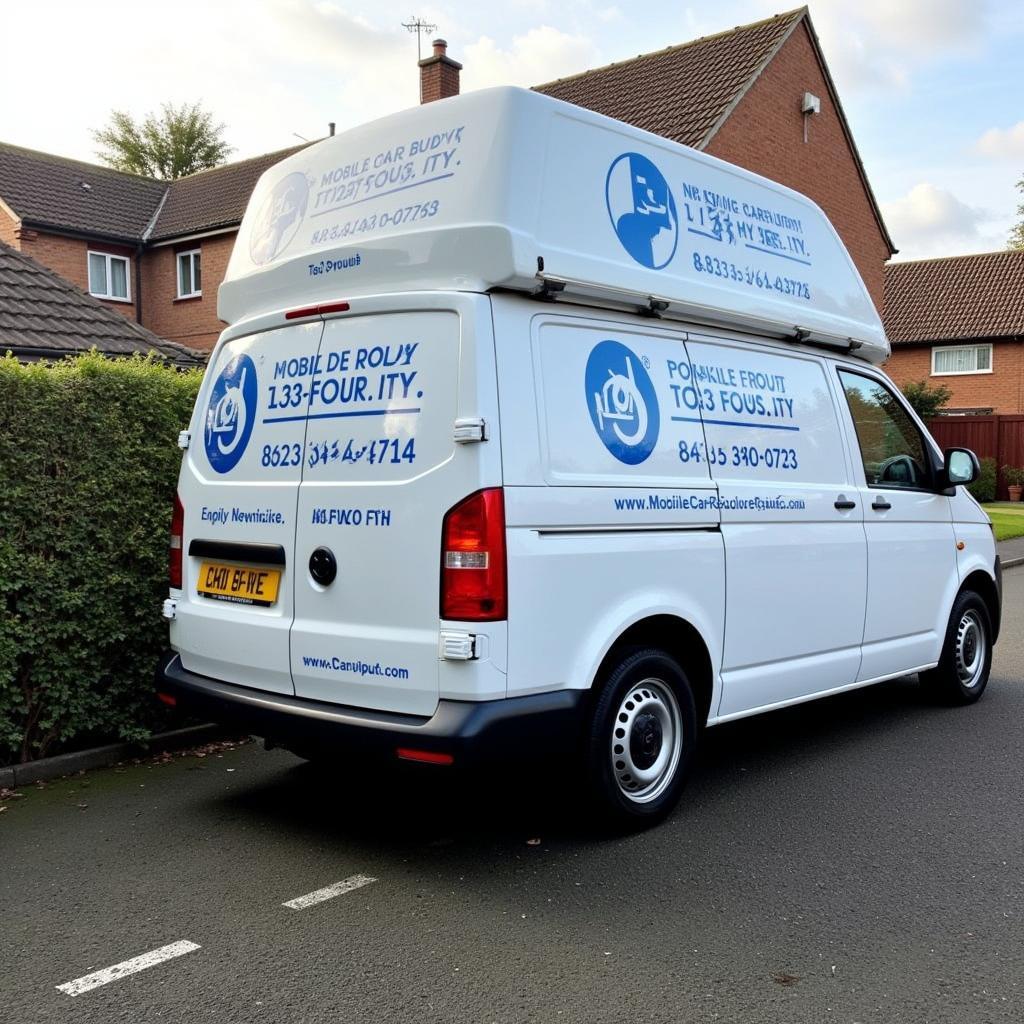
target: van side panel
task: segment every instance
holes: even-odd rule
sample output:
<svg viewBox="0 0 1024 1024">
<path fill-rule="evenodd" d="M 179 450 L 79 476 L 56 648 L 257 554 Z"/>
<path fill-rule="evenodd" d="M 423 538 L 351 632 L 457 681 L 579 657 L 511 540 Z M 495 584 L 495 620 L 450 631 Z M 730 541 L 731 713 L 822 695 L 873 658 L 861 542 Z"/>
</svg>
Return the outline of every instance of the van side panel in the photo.
<svg viewBox="0 0 1024 1024">
<path fill-rule="evenodd" d="M 718 530 L 557 531 L 537 529 L 536 509 L 525 489 L 505 490 L 515 518 L 508 530 L 510 620 L 509 625 L 509 696 L 564 688 L 585 689 L 592 685 L 602 660 L 619 636 L 636 623 L 653 616 L 666 615 L 687 621 L 703 638 L 713 667 L 720 663 L 725 604 L 723 540 Z"/>
<path fill-rule="evenodd" d="M 675 408 L 672 377 L 686 361 L 684 335 L 613 314 L 576 312 L 537 313 L 538 306 L 522 299 L 494 298 L 499 389 L 502 409 L 509 581 L 509 695 L 590 686 L 606 652 L 629 626 L 652 615 L 670 615 L 686 621 L 705 639 L 713 666 L 718 666 L 724 618 L 724 566 L 715 488 L 705 461 L 689 457 L 702 436 L 699 419 Z"/>
</svg>

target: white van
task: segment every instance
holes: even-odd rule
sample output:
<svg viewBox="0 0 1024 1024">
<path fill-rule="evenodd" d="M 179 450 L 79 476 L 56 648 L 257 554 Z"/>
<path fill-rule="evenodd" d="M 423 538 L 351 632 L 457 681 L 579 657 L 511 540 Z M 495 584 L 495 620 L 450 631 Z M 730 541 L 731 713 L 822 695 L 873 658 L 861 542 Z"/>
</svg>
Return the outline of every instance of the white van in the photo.
<svg viewBox="0 0 1024 1024">
<path fill-rule="evenodd" d="M 967 705 L 984 691 L 1000 619 L 1000 570 L 988 517 L 962 486 L 975 478 L 978 460 L 962 448 L 942 453 L 878 366 L 890 352 L 878 315 L 851 260 L 822 211 L 803 196 L 706 155 L 539 94 L 505 87 L 429 104 L 322 141 L 266 171 L 251 199 L 218 300 L 227 327 L 215 350 L 187 433 L 171 540 L 170 643 L 157 680 L 162 699 L 312 757 L 383 756 L 438 765 L 559 753 L 576 758 L 594 802 L 617 821 L 654 820 L 678 798 L 701 728 L 915 672 L 944 699 Z"/>
</svg>

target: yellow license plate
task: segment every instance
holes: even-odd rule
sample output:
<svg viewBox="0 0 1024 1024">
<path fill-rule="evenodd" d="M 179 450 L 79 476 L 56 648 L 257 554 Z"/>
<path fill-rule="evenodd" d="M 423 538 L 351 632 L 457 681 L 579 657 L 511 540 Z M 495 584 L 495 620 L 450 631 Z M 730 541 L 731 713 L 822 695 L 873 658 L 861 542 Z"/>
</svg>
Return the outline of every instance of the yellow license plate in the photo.
<svg viewBox="0 0 1024 1024">
<path fill-rule="evenodd" d="M 206 598 L 250 605 L 271 605 L 276 601 L 281 573 L 280 569 L 266 569 L 205 561 L 201 563 L 197 590 Z"/>
</svg>

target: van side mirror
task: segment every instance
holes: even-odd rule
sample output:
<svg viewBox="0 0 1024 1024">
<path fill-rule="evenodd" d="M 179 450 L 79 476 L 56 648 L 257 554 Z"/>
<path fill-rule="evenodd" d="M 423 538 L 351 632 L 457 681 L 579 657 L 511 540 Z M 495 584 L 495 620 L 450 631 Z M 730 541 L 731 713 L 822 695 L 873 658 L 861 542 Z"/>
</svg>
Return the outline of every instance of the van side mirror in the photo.
<svg viewBox="0 0 1024 1024">
<path fill-rule="evenodd" d="M 943 490 L 960 485 L 968 485 L 978 479 L 980 475 L 980 463 L 975 453 L 969 449 L 954 447 L 945 450 L 941 482 Z"/>
</svg>

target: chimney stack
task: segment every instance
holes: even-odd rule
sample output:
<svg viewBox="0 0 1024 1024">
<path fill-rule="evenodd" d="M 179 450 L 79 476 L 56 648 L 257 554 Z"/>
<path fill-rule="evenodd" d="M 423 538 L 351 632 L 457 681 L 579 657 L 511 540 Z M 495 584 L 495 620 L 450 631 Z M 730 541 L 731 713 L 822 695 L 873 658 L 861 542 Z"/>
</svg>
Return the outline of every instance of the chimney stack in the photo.
<svg viewBox="0 0 1024 1024">
<path fill-rule="evenodd" d="M 445 40 L 440 38 L 432 41 L 433 55 L 419 61 L 421 105 L 427 103 L 459 94 L 459 81 L 462 65 L 446 55 L 447 44 Z"/>
</svg>

